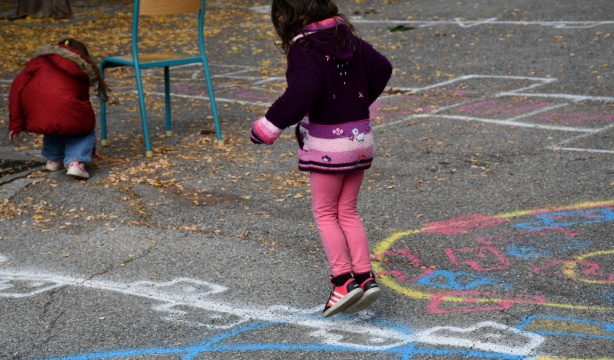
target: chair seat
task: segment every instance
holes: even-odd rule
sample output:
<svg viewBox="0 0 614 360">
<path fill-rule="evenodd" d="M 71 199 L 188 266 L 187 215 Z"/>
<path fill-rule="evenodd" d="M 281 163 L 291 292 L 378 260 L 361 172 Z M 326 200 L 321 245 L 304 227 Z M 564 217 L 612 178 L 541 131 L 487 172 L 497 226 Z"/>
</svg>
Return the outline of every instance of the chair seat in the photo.
<svg viewBox="0 0 614 360">
<path fill-rule="evenodd" d="M 171 51 L 162 51 L 164 52 L 147 53 L 143 53 L 139 54 L 139 59 L 141 63 L 146 62 L 166 61 L 171 60 L 189 58 L 193 56 L 191 55 L 184 54 Z M 123 60 L 132 62 L 134 57 L 130 54 L 128 55 L 123 55 L 115 57 Z"/>
<path fill-rule="evenodd" d="M 139 63 L 141 68 L 164 66 L 169 66 L 186 65 L 186 64 L 202 62 L 201 58 L 196 56 L 170 51 L 162 51 L 164 52 L 146 53 L 139 53 Z M 134 66 L 133 56 L 130 53 L 125 55 L 115 56 L 102 59 L 106 67 L 113 67 L 113 65 L 128 66 Z"/>
</svg>

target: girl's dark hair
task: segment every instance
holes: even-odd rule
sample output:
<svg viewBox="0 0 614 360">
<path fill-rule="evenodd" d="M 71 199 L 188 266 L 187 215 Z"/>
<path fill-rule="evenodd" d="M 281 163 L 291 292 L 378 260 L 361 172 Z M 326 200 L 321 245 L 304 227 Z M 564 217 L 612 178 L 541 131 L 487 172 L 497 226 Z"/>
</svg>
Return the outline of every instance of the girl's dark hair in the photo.
<svg viewBox="0 0 614 360">
<path fill-rule="evenodd" d="M 288 52 L 294 37 L 299 34 L 304 33 L 303 29 L 308 25 L 312 23 L 321 21 L 329 18 L 336 17 L 340 18 L 343 22 L 351 31 L 351 33 L 357 34 L 355 29 L 346 16 L 340 14 L 337 5 L 331 0 L 272 0 L 271 13 L 271 19 L 275 29 L 281 41 L 281 47 L 285 54 Z M 342 41 L 346 39 L 338 39 Z"/>
<path fill-rule="evenodd" d="M 97 82 L 95 90 L 97 95 L 102 101 L 106 102 L 108 98 L 108 87 L 96 63 L 91 58 L 88 50 L 86 46 L 81 42 L 75 39 L 71 38 L 66 38 L 61 40 L 56 44 L 66 46 L 76 50 L 82 54 L 92 66 L 96 73 L 97 78 Z"/>
</svg>

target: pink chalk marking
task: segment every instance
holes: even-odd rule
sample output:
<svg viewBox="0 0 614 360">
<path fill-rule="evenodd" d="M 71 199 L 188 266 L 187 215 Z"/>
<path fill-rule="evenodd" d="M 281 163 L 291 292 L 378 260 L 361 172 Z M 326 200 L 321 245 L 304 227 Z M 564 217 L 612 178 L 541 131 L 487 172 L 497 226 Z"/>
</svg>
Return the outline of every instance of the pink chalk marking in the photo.
<svg viewBox="0 0 614 360">
<path fill-rule="evenodd" d="M 430 302 L 427 307 L 429 312 L 441 314 L 446 313 L 464 313 L 482 311 L 497 311 L 510 309 L 514 304 L 545 304 L 546 300 L 543 296 L 519 294 L 516 298 L 500 299 L 496 298 L 500 295 L 493 293 L 475 291 L 461 292 L 452 291 L 439 293 L 433 295 Z M 457 307 L 449 309 L 442 309 L 441 306 L 443 303 L 467 305 L 464 307 Z M 445 297 L 465 297 L 460 301 L 445 301 Z M 491 305 L 487 306 L 479 306 L 486 303 Z M 481 302 L 478 300 L 486 300 L 486 302 Z"/>
<path fill-rule="evenodd" d="M 515 243 L 525 241 L 531 237 L 536 235 L 543 238 L 549 237 L 560 236 L 562 235 L 567 238 L 574 238 L 577 234 L 567 229 L 559 227 L 552 228 L 537 230 L 531 230 L 523 231 L 517 234 L 510 233 L 508 234 L 501 234 L 475 238 L 476 242 L 487 245 L 492 245 L 508 243 Z"/>
<path fill-rule="evenodd" d="M 185 85 L 175 85 L 173 88 L 175 92 L 185 94 L 192 95 L 196 95 L 201 93 L 204 91 L 197 89 L 191 89 L 189 86 Z"/>
<path fill-rule="evenodd" d="M 593 262 L 582 260 L 558 260 L 549 263 L 541 267 L 532 268 L 532 272 L 543 275 L 551 275 L 555 276 L 566 277 L 577 280 L 596 281 L 610 283 L 614 283 L 614 274 L 610 273 L 604 273 L 600 271 L 601 267 L 599 264 Z M 565 274 L 569 269 L 574 266 L 573 274 Z"/>
<path fill-rule="evenodd" d="M 239 98 L 266 101 L 270 99 L 270 98 L 259 96 L 254 95 L 253 91 L 250 89 L 244 89 L 246 90 L 241 90 L 236 92 L 236 96 Z"/>
<path fill-rule="evenodd" d="M 474 214 L 447 220 L 428 223 L 425 230 L 422 232 L 431 233 L 436 233 L 450 236 L 452 235 L 468 233 L 476 230 L 500 225 L 509 221 L 507 219 L 490 217 L 480 214 Z"/>
<path fill-rule="evenodd" d="M 591 114 L 571 113 L 567 114 L 563 113 L 551 113 L 549 114 L 544 114 L 537 117 L 538 120 L 542 121 L 555 123 L 576 124 L 580 124 L 592 121 L 613 122 L 614 120 L 614 115 L 603 115 Z"/>
<path fill-rule="evenodd" d="M 418 280 L 430 275 L 436 270 L 424 268 L 420 270 L 422 270 L 422 274 L 419 275 L 411 278 L 408 278 L 402 271 L 398 270 L 393 270 L 382 272 L 378 272 L 377 275 L 379 276 L 383 275 L 392 276 L 396 277 L 399 282 L 404 283 L 412 283 Z"/>
<path fill-rule="evenodd" d="M 412 111 L 394 111 L 396 112 L 381 111 L 380 109 L 387 106 L 379 102 L 374 102 L 370 108 L 370 118 L 375 119 L 373 118 L 384 117 L 398 116 L 407 115 L 412 115 L 420 113 L 427 113 L 432 110 L 430 107 L 418 108 Z"/>
<path fill-rule="evenodd" d="M 382 253 L 376 255 L 375 258 L 380 260 L 391 255 L 400 255 L 404 257 L 409 260 L 412 264 L 414 266 L 422 266 L 422 263 L 420 259 L 409 250 L 405 249 L 395 249 Z"/>
<path fill-rule="evenodd" d="M 419 279 L 427 276 L 433 273 L 434 269 L 425 268 L 419 258 L 406 249 L 396 249 L 382 253 L 375 256 L 376 259 L 381 260 L 392 255 L 399 255 L 409 260 L 413 268 L 418 268 L 423 272 L 419 275 L 411 278 L 408 278 L 402 271 L 396 270 L 391 270 L 383 272 L 378 272 L 378 275 L 385 275 L 394 276 L 401 282 L 407 283 L 410 282 L 414 282 Z M 386 266 L 386 262 L 381 261 L 383 265 Z"/>
<path fill-rule="evenodd" d="M 445 249 L 445 252 L 448 256 L 452 264 L 457 265 L 467 265 L 477 271 L 486 271 L 506 269 L 510 266 L 510 263 L 504 255 L 495 248 L 484 246 L 485 247 Z M 492 263 L 494 259 L 498 263 L 493 266 L 485 266 L 480 263 Z M 471 256 L 477 260 L 459 260 L 459 257 L 466 257 Z"/>
<path fill-rule="evenodd" d="M 551 104 L 548 102 L 537 102 L 515 101 L 511 101 L 492 99 L 476 103 L 464 105 L 457 108 L 458 111 L 478 115 L 504 114 L 509 115 L 519 115 L 536 109 L 545 107 Z"/>
</svg>

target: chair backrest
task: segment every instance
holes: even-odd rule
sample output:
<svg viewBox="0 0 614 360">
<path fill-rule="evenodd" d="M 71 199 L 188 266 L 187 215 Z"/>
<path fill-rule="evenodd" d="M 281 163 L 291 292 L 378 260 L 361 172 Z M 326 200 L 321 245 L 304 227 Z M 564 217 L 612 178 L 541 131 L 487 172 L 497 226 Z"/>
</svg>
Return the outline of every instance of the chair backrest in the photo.
<svg viewBox="0 0 614 360">
<path fill-rule="evenodd" d="M 169 15 L 184 14 L 198 12 L 198 24 L 196 33 L 198 46 L 200 52 L 203 57 L 205 52 L 204 47 L 204 33 L 203 35 L 205 7 L 206 0 L 134 0 L 134 8 L 132 28 L 132 55 L 133 59 L 139 59 L 139 19 L 140 15 L 149 16 Z"/>
<path fill-rule="evenodd" d="M 166 15 L 193 12 L 200 10 L 203 3 L 203 0 L 140 0 L 140 6 L 139 13 L 142 15 Z"/>
</svg>

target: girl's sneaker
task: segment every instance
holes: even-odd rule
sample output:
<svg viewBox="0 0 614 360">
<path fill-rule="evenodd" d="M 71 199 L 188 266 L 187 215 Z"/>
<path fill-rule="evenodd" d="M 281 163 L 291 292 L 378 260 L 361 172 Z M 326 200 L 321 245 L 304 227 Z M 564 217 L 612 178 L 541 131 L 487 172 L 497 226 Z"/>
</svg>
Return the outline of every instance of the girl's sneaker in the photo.
<svg viewBox="0 0 614 360">
<path fill-rule="evenodd" d="M 80 179 L 89 179 L 90 175 L 89 174 L 85 169 L 83 162 L 73 161 L 68 165 L 67 175 Z"/>
<path fill-rule="evenodd" d="M 375 302 L 381 295 L 381 291 L 375 280 L 375 276 L 373 272 L 370 272 L 365 274 L 356 274 L 355 278 L 359 284 L 360 288 L 363 290 L 363 294 L 357 301 L 353 303 L 343 311 L 343 314 L 350 314 L 355 313 L 361 311 L 365 309 Z"/>
<path fill-rule="evenodd" d="M 60 170 L 64 169 L 64 167 L 63 162 L 52 161 L 48 160 L 45 166 L 45 170 L 52 172 L 56 172 Z"/>
<path fill-rule="evenodd" d="M 363 293 L 363 291 L 349 273 L 335 277 L 330 277 L 332 288 L 331 293 L 323 311 L 323 317 L 329 317 L 339 313 L 346 309 L 349 306 L 360 298 Z"/>
</svg>

